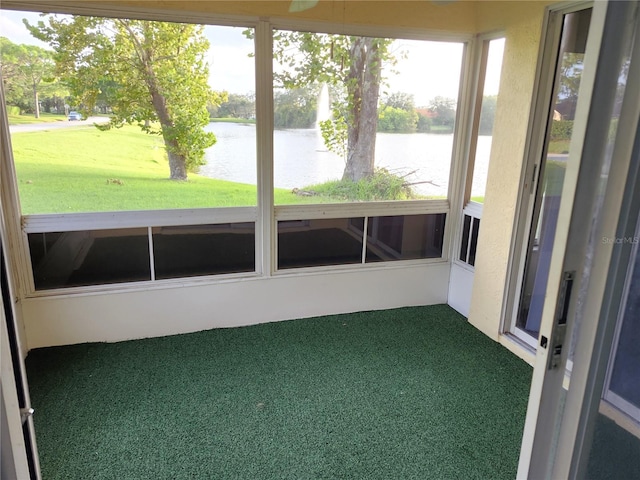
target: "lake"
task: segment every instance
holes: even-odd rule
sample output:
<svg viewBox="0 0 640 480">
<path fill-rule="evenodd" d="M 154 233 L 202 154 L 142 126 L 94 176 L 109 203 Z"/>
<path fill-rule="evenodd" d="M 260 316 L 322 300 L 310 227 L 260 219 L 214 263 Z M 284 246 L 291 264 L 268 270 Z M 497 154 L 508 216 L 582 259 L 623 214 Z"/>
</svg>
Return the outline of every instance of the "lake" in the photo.
<svg viewBox="0 0 640 480">
<path fill-rule="evenodd" d="M 411 174 L 406 177 L 408 182 L 417 184 L 412 187 L 417 193 L 430 196 L 446 196 L 447 192 L 453 140 L 453 134 L 437 134 L 423 133 L 401 134 L 378 133 L 376 140 L 376 167 L 382 167 L 401 175 Z M 287 189 L 300 188 L 330 180 L 341 178 L 344 167 L 344 160 L 327 150 L 317 129 L 274 130 L 274 187 Z M 221 123 L 213 122 L 206 129 L 216 134 L 217 143 L 206 151 L 206 164 L 201 167 L 199 173 L 203 176 L 256 185 L 256 129 L 254 124 Z M 484 195 L 492 136 L 479 136 L 472 196 Z"/>
</svg>

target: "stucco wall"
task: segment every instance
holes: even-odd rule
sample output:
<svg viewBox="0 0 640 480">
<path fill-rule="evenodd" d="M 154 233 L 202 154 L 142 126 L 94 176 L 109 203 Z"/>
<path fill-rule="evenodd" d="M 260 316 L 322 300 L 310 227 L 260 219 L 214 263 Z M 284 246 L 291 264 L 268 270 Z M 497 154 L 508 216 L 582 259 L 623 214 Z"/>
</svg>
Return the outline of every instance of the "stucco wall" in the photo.
<svg viewBox="0 0 640 480">
<path fill-rule="evenodd" d="M 514 223 L 521 173 L 523 167 L 526 139 L 542 30 L 542 25 L 546 4 L 542 2 L 484 2 L 478 5 L 478 25 L 481 30 L 488 31 L 505 29 L 506 39 L 501 84 L 494 127 L 493 146 L 489 167 L 484 207 L 478 243 L 473 290 L 469 318 L 471 323 L 493 339 L 498 339 L 506 281 L 512 229 Z"/>
</svg>

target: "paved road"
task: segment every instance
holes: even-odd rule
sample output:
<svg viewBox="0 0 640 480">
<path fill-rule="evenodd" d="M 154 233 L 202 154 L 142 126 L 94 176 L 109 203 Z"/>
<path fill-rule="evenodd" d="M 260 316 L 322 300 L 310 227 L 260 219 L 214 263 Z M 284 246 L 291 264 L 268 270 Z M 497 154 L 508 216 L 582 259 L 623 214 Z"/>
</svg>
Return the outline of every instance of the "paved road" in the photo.
<svg viewBox="0 0 640 480">
<path fill-rule="evenodd" d="M 11 133 L 17 133 L 37 131 L 50 130 L 62 128 L 67 128 L 93 126 L 94 123 L 107 123 L 110 119 L 107 117 L 98 117 L 90 117 L 82 121 L 65 121 L 15 125 L 10 125 L 9 129 Z"/>
</svg>

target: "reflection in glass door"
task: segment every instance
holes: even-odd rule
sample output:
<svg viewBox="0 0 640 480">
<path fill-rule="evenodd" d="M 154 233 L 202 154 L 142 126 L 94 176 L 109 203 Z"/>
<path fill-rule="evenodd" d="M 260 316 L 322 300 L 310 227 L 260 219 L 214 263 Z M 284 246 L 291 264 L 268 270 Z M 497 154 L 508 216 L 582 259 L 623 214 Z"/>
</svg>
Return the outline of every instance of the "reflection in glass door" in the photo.
<svg viewBox="0 0 640 480">
<path fill-rule="evenodd" d="M 591 16 L 591 9 L 564 14 L 553 92 L 553 102 L 550 108 L 542 160 L 538 168 L 538 180 L 521 291 L 516 320 L 516 328 L 534 339 L 538 338 L 551 257 L 551 252 L 554 240 L 566 164 L 569 152 L 583 66 L 583 62 Z"/>
</svg>

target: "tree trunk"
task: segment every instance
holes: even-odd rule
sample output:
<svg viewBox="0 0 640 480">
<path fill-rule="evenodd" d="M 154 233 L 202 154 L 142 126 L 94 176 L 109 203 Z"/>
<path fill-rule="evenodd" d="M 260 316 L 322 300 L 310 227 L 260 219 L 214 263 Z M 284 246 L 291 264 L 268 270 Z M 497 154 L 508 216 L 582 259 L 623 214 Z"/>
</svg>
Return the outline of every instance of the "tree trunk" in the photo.
<svg viewBox="0 0 640 480">
<path fill-rule="evenodd" d="M 186 160 L 184 155 L 180 153 L 179 145 L 170 132 L 174 127 L 173 121 L 167 108 L 165 96 L 160 92 L 155 75 L 149 64 L 147 67 L 147 82 L 152 99 L 152 102 L 162 128 L 162 134 L 168 156 L 171 180 L 187 180 L 187 175 Z"/>
<path fill-rule="evenodd" d="M 35 119 L 36 118 L 40 118 L 40 114 L 39 97 L 37 89 L 37 86 L 34 82 L 33 87 L 34 108 Z"/>
<path fill-rule="evenodd" d="M 166 138 L 165 140 L 165 144 L 167 148 L 167 152 L 168 156 L 170 172 L 170 179 L 175 180 L 187 180 L 187 174 L 185 162 L 183 157 L 171 152 L 170 148 L 167 144 Z"/>
<path fill-rule="evenodd" d="M 358 181 L 374 174 L 375 145 L 378 117 L 377 107 L 381 77 L 381 58 L 379 48 L 376 39 L 359 37 L 353 40 L 350 53 L 352 59 L 347 84 L 348 92 L 352 102 L 353 110 L 348 125 L 347 160 L 342 180 Z"/>
</svg>

